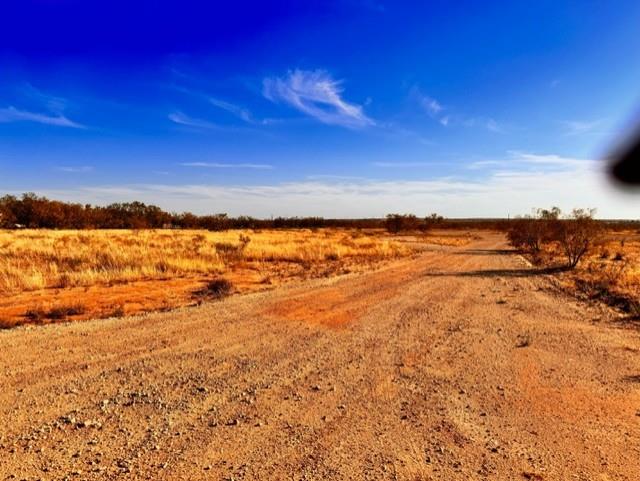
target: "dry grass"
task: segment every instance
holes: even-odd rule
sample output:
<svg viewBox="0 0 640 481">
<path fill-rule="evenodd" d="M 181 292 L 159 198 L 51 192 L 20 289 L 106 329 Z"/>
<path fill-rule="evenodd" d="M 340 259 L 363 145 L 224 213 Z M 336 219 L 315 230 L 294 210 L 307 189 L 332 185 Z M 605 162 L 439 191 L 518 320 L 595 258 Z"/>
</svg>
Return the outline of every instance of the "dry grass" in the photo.
<svg viewBox="0 0 640 481">
<path fill-rule="evenodd" d="M 186 230 L 142 230 L 50 231 L 42 230 L 0 231 L 0 327 L 7 327 L 26 322 L 47 322 L 59 320 L 114 316 L 156 309 L 166 309 L 217 297 L 207 290 L 212 279 L 229 278 L 237 292 L 261 289 L 290 279 L 329 275 L 363 269 L 369 264 L 412 253 L 408 246 L 385 238 L 380 232 L 365 233 L 355 230 L 320 229 L 316 230 L 253 230 L 217 232 Z M 82 309 L 65 309 L 79 297 L 86 306 Z"/>
<path fill-rule="evenodd" d="M 22 231 L 0 231 L 0 293 L 11 293 L 55 287 L 60 288 L 127 282 L 145 279 L 161 279 L 179 276 L 223 274 L 239 262 L 263 263 L 276 262 L 313 263 L 354 258 L 387 258 L 405 254 L 406 248 L 392 242 L 351 232 L 328 230 L 313 232 L 309 230 L 283 231 L 228 231 L 224 232 L 155 230 L 145 231 L 49 231 L 26 230 Z"/>
<path fill-rule="evenodd" d="M 574 271 L 567 272 L 562 275 L 563 283 L 584 297 L 603 301 L 624 311 L 634 316 L 640 316 L 640 234 L 633 231 L 623 231 L 621 232 L 607 232 L 595 248 L 585 257 Z M 549 253 L 551 260 L 546 260 L 547 264 L 563 257 L 557 247 Z"/>
</svg>

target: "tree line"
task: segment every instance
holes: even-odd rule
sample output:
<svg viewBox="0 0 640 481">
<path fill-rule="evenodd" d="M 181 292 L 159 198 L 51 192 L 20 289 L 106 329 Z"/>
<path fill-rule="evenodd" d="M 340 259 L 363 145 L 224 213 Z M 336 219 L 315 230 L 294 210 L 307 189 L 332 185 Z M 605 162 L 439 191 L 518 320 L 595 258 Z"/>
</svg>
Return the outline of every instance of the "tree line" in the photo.
<svg viewBox="0 0 640 481">
<path fill-rule="evenodd" d="M 196 215 L 190 212 L 178 213 L 167 212 L 155 205 L 149 205 L 139 201 L 115 203 L 105 206 L 99 206 L 53 200 L 31 193 L 26 193 L 20 196 L 6 195 L 0 198 L 0 228 L 10 229 L 19 228 L 76 229 L 153 229 L 162 228 L 218 230 L 235 229 L 348 227 L 355 228 L 385 228 L 392 233 L 416 231 L 425 231 L 433 227 L 466 229 L 475 228 L 503 229 L 504 220 L 494 219 L 447 219 L 435 213 L 421 219 L 413 214 L 388 214 L 385 219 L 375 218 L 353 219 L 328 219 L 320 217 L 277 217 L 269 219 L 260 219 L 248 216 L 231 217 L 224 213 L 208 215 Z"/>
<path fill-rule="evenodd" d="M 20 196 L 6 195 L 0 198 L 0 228 L 97 229 L 137 229 L 160 228 L 197 229 L 217 230 L 257 228 L 310 228 L 333 227 L 381 227 L 382 219 L 325 219 L 321 217 L 278 217 L 270 219 L 259 219 L 248 216 L 231 217 L 226 214 L 196 215 L 188 212 L 182 213 L 169 213 L 157 206 L 136 201 L 112 204 L 105 206 L 96 206 L 89 204 L 72 203 L 53 200 L 31 193 L 26 193 Z"/>
</svg>

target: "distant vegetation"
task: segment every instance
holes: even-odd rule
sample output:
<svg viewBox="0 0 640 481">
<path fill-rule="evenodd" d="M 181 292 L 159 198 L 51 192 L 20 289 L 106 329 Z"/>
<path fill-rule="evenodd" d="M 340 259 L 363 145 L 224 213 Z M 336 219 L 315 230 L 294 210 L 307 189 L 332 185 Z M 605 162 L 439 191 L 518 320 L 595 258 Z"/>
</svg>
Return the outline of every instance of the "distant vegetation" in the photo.
<svg viewBox="0 0 640 481">
<path fill-rule="evenodd" d="M 391 232 L 407 232 L 413 230 L 425 230 L 434 227 L 465 229 L 476 228 L 505 229 L 505 220 L 446 219 L 436 214 L 421 219 L 411 214 L 391 214 L 385 219 L 376 218 L 354 219 L 327 219 L 320 217 L 278 217 L 270 219 L 259 219 L 247 216 L 231 217 L 224 213 L 198 216 L 191 213 L 169 213 L 156 206 L 138 202 L 114 203 L 107 206 L 96 206 L 88 204 L 70 203 L 47 199 L 32 193 L 27 193 L 20 196 L 6 195 L 0 198 L 0 228 L 10 229 L 21 228 L 74 229 L 157 229 L 162 228 L 185 229 L 203 229 L 215 231 L 221 231 L 229 229 L 304 228 L 342 227 L 349 228 L 385 228 Z"/>
<path fill-rule="evenodd" d="M 445 219 L 441 216 L 435 213 L 423 219 L 421 219 L 412 214 L 387 214 L 385 221 L 385 227 L 389 233 L 398 233 L 404 231 L 424 231 L 434 227 L 441 226 L 444 224 Z"/>
<path fill-rule="evenodd" d="M 208 215 L 196 215 L 188 212 L 180 213 L 169 213 L 157 206 L 136 201 L 132 202 L 115 203 L 105 206 L 64 202 L 50 199 L 31 193 L 26 193 L 20 196 L 7 195 L 0 197 L 0 229 L 32 228 L 37 229 L 204 229 L 214 231 L 222 231 L 230 229 L 297 229 L 342 227 L 347 228 L 383 228 L 392 233 L 405 233 L 427 231 L 433 228 L 450 229 L 486 229 L 517 232 L 518 238 L 512 239 L 521 247 L 525 246 L 530 250 L 539 251 L 540 245 L 548 239 L 542 237 L 543 231 L 548 233 L 548 229 L 539 227 L 555 219 L 542 217 L 560 215 L 553 210 L 539 210 L 534 215 L 510 220 L 504 219 L 447 219 L 435 213 L 423 218 L 410 214 L 388 214 L 386 218 L 330 219 L 319 217 L 277 217 L 269 219 L 260 219 L 248 216 L 231 217 L 224 213 Z M 605 224 L 608 230 L 639 229 L 639 221 L 597 221 Z M 527 229 L 534 230 L 527 233 Z"/>
<path fill-rule="evenodd" d="M 115 203 L 104 207 L 57 201 L 38 196 L 32 193 L 27 193 L 19 197 L 8 195 L 0 197 L 0 228 L 38 228 L 61 229 L 141 229 L 158 228 L 203 229 L 218 231 L 230 229 L 346 227 L 381 227 L 382 221 L 378 219 L 324 219 L 319 217 L 259 219 L 243 216 L 233 218 L 223 214 L 197 216 L 191 213 L 169 213 L 154 205 L 148 205 L 141 202 Z"/>
</svg>

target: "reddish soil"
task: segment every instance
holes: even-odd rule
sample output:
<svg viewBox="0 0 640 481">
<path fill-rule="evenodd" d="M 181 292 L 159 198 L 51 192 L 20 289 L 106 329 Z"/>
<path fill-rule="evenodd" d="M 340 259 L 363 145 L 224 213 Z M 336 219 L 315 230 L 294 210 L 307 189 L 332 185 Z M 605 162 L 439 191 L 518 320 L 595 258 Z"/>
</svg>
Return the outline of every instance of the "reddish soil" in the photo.
<svg viewBox="0 0 640 481">
<path fill-rule="evenodd" d="M 124 318 L 17 328 L 0 332 L 0 479 L 333 480 L 481 480 L 636 481 L 640 472 L 640 330 L 600 305 L 579 301 L 558 290 L 552 279 L 528 267 L 521 258 L 507 250 L 502 235 L 486 235 L 466 246 L 426 248 L 417 258 L 398 260 L 372 272 L 305 281 L 173 311 Z"/>
</svg>

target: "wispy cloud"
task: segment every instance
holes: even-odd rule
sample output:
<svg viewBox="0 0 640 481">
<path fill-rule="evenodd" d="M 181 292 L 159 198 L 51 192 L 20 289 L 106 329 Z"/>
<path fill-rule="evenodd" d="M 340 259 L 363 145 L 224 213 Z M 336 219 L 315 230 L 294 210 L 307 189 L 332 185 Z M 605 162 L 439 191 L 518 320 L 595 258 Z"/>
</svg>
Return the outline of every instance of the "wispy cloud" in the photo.
<svg viewBox="0 0 640 481">
<path fill-rule="evenodd" d="M 285 103 L 325 124 L 336 125 L 349 128 L 361 128 L 374 125 L 374 121 L 365 114 L 361 105 L 350 103 L 342 98 L 343 90 L 342 81 L 333 79 L 329 73 L 323 70 L 308 71 L 302 70 L 291 71 L 284 77 L 264 78 L 263 83 L 263 95 L 271 101 Z"/>
<path fill-rule="evenodd" d="M 472 117 L 459 114 L 449 114 L 439 118 L 439 122 L 445 127 L 450 126 L 452 127 L 457 126 L 461 126 L 471 128 L 482 128 L 494 133 L 504 133 L 505 129 L 503 125 L 498 122 L 494 119 L 489 117 Z"/>
<path fill-rule="evenodd" d="M 205 92 L 176 85 L 172 85 L 171 88 L 185 94 L 199 99 L 217 108 L 225 111 L 240 119 L 245 123 L 257 126 L 262 125 L 266 126 L 276 124 L 282 121 L 282 119 L 272 118 L 258 118 L 252 114 L 251 110 L 235 103 L 212 96 Z"/>
<path fill-rule="evenodd" d="M 0 123 L 4 123 L 24 121 L 62 127 L 67 127 L 81 129 L 85 129 L 85 126 L 71 120 L 62 114 L 51 114 L 27 111 L 18 109 L 13 106 L 11 106 L 4 108 L 0 108 Z"/>
<path fill-rule="evenodd" d="M 254 116 L 249 109 L 243 107 L 227 101 L 212 97 L 207 97 L 208 100 L 212 105 L 228 112 L 242 120 L 247 124 L 256 125 L 262 125 L 266 126 L 280 123 L 284 120 L 276 118 L 264 118 L 260 119 L 255 117 Z"/>
<path fill-rule="evenodd" d="M 491 132 L 498 133 L 504 133 L 504 128 L 495 119 L 488 117 L 472 117 L 457 113 L 452 109 L 444 107 L 442 103 L 433 97 L 426 94 L 417 86 L 412 86 L 409 92 L 409 98 L 413 100 L 422 110 L 432 118 L 445 127 L 460 125 L 467 127 L 482 127 Z"/>
<path fill-rule="evenodd" d="M 402 162 L 393 162 L 377 161 L 372 163 L 373 166 L 385 168 L 403 168 L 426 167 L 432 167 L 436 165 L 441 165 L 444 163 L 436 161 L 434 162 L 424 161 Z"/>
<path fill-rule="evenodd" d="M 313 175 L 307 175 L 305 179 L 313 181 L 321 180 L 328 181 L 326 180 L 347 181 L 363 181 L 368 179 L 366 177 L 358 176 L 343 175 L 325 174 L 317 174 Z"/>
<path fill-rule="evenodd" d="M 559 123 L 564 127 L 566 135 L 578 135 L 582 134 L 591 133 L 603 126 L 605 119 L 599 119 L 595 120 L 588 121 L 572 120 L 566 120 Z"/>
<path fill-rule="evenodd" d="M 55 170 L 63 172 L 72 173 L 86 173 L 94 171 L 92 166 L 59 166 L 55 168 Z"/>
<path fill-rule="evenodd" d="M 479 161 L 474 161 L 466 164 L 467 168 L 473 170 L 477 170 L 494 167 L 499 167 L 509 165 L 508 161 L 502 160 L 481 160 Z"/>
<path fill-rule="evenodd" d="M 274 168 L 272 165 L 266 164 L 238 163 L 240 164 L 221 163 L 199 162 L 186 162 L 184 163 L 177 164 L 186 167 L 209 168 L 236 169 L 251 169 L 270 170 Z"/>
<path fill-rule="evenodd" d="M 423 93 L 417 86 L 413 86 L 410 91 L 410 95 L 426 113 L 433 117 L 435 117 L 443 111 L 443 107 L 439 101 L 432 97 Z"/>
<path fill-rule="evenodd" d="M 521 170 L 526 169 L 530 170 L 549 171 L 571 170 L 582 169 L 592 170 L 599 165 L 598 161 L 590 159 L 583 159 L 553 154 L 542 154 L 511 150 L 507 152 L 507 157 L 502 159 L 489 159 L 476 161 L 466 164 L 468 168 L 473 170 L 486 169 L 492 169 L 495 171 L 501 169 L 516 169 Z"/>
<path fill-rule="evenodd" d="M 393 138 L 409 139 L 417 142 L 423 145 L 433 145 L 436 143 L 431 139 L 426 137 L 419 132 L 399 125 L 395 122 L 380 122 L 375 125 L 379 128 L 379 132 Z"/>
<path fill-rule="evenodd" d="M 20 91 L 24 96 L 29 98 L 44 106 L 49 112 L 60 114 L 64 111 L 68 103 L 67 99 L 46 93 L 29 83 L 25 83 L 20 89 Z"/>
<path fill-rule="evenodd" d="M 518 151 L 508 151 L 508 153 L 511 157 L 512 161 L 538 165 L 556 166 L 568 168 L 571 167 L 587 166 L 592 164 L 596 161 L 588 159 L 582 159 L 558 155 L 556 154 L 540 154 Z"/>
<path fill-rule="evenodd" d="M 180 125 L 202 129 L 220 129 L 220 126 L 214 123 L 201 119 L 191 117 L 181 112 L 177 111 L 172 113 L 168 115 L 169 120 L 175 123 Z"/>
<path fill-rule="evenodd" d="M 18 88 L 18 97 L 30 104 L 35 104 L 38 106 L 35 110 L 18 108 L 12 105 L 0 109 L 0 123 L 21 122 L 31 122 L 61 127 L 66 127 L 80 129 L 85 129 L 85 126 L 68 118 L 64 112 L 68 103 L 66 99 L 48 94 L 34 87 L 33 85 L 27 83 Z"/>
<path fill-rule="evenodd" d="M 295 216 L 318 215 L 329 217 L 360 217 L 383 216 L 390 212 L 413 212 L 421 216 L 433 210 L 450 217 L 487 216 L 503 216 L 528 213 L 532 207 L 558 205 L 565 210 L 578 206 L 598 206 L 601 217 L 632 218 L 637 216 L 634 202 L 617 194 L 604 180 L 604 175 L 597 169 L 562 162 L 565 168 L 559 170 L 529 169 L 526 163 L 514 164 L 507 168 L 472 178 L 461 176 L 436 177 L 410 180 L 322 179 L 259 185 L 216 185 L 198 184 L 180 185 L 158 184 L 95 186 L 67 190 L 41 192 L 52 197 L 85 202 L 109 203 L 114 201 L 137 200 L 157 204 L 171 210 L 189 210 L 200 213 L 210 213 L 211 206 L 234 215 L 246 214 L 262 217 L 273 215 Z M 539 156 L 529 153 L 531 162 L 559 162 L 562 156 L 554 154 Z"/>
<path fill-rule="evenodd" d="M 249 110 L 229 102 L 212 97 L 208 97 L 209 102 L 214 106 L 229 112 L 235 116 L 248 123 L 255 123 Z"/>
<path fill-rule="evenodd" d="M 502 127 L 493 119 L 490 118 L 486 120 L 485 127 L 492 132 L 501 133 L 504 131 Z"/>
<path fill-rule="evenodd" d="M 192 117 L 180 111 L 176 111 L 169 114 L 167 117 L 170 121 L 180 126 L 187 127 L 201 133 L 210 132 L 215 132 L 241 134 L 254 134 L 264 136 L 268 136 L 270 135 L 266 130 L 244 125 L 232 125 L 215 123 L 205 119 Z M 262 124 L 266 125 L 266 121 Z"/>
<path fill-rule="evenodd" d="M 494 133 L 505 133 L 505 128 L 494 119 L 489 117 L 469 117 L 460 115 L 453 117 L 453 121 L 458 124 L 462 125 L 466 127 L 480 127 Z"/>
</svg>

